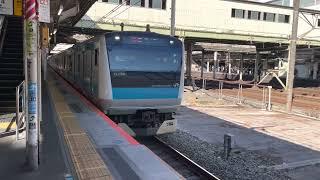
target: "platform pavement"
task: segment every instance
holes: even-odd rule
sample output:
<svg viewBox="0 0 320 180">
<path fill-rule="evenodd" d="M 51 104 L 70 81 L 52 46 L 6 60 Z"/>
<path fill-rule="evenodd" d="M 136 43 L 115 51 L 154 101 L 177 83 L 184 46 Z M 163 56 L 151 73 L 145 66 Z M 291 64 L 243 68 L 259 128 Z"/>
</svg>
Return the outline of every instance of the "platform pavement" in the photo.
<svg viewBox="0 0 320 180">
<path fill-rule="evenodd" d="M 1 133 L 6 134 L 13 130 L 15 130 L 16 125 L 15 122 L 15 118 L 16 114 L 14 113 L 10 113 L 6 114 L 0 114 L 0 135 Z"/>
<path fill-rule="evenodd" d="M 103 172 L 107 172 L 111 179 L 137 180 L 162 179 L 183 179 L 174 170 L 147 148 L 139 143 L 120 128 L 104 114 L 59 76 L 51 70 L 48 75 L 50 90 L 52 98 L 60 123 L 64 130 L 64 136 L 67 142 L 71 161 L 75 165 L 74 168 L 80 178 L 82 177 L 81 172 L 86 171 L 91 171 L 98 168 Z M 92 144 L 84 147 L 78 145 L 82 142 L 78 140 L 68 142 L 69 137 L 78 135 L 85 136 L 86 141 Z M 100 163 L 87 163 L 93 159 L 88 155 L 95 154 Z M 77 166 L 78 162 L 88 166 L 90 167 L 81 166 Z M 87 173 L 94 176 L 99 173 Z M 102 159 L 105 164 L 100 164 Z M 91 152 L 84 152 L 86 149 Z M 101 169 L 103 165 L 105 170 Z M 78 152 L 83 152 L 79 154 Z"/>
<path fill-rule="evenodd" d="M 15 135 L 0 138 L 0 180 L 5 180 L 63 180 L 70 172 L 68 165 L 65 163 L 65 159 L 60 145 L 61 141 L 60 141 L 53 114 L 52 108 L 49 102 L 48 95 L 46 89 L 45 82 L 44 84 L 42 93 L 43 107 L 43 118 L 40 125 L 41 129 L 40 144 L 40 166 L 38 171 L 34 172 L 30 172 L 30 171 L 25 164 L 26 154 L 25 152 L 26 144 L 25 138 L 17 141 Z"/>
<path fill-rule="evenodd" d="M 290 115 L 278 112 L 270 112 L 252 108 L 231 106 L 227 107 L 203 107 L 188 105 L 180 109 L 177 113 L 176 117 L 179 129 L 210 143 L 223 146 L 223 135 L 229 133 L 233 135 L 234 142 L 235 147 L 239 147 L 248 150 L 261 152 L 271 156 L 279 160 L 279 164 L 270 168 L 288 170 L 288 174 L 294 179 L 319 180 L 320 170 L 320 121 L 310 119 L 293 115 Z"/>
</svg>

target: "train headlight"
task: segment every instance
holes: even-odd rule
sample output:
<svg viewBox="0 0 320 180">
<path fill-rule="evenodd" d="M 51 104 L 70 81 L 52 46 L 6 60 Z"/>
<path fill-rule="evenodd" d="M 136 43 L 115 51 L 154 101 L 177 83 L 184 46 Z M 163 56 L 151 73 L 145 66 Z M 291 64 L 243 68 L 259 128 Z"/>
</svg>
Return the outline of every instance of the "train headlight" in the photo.
<svg viewBox="0 0 320 180">
<path fill-rule="evenodd" d="M 119 41 L 120 40 L 120 36 L 115 36 L 115 40 Z"/>
<path fill-rule="evenodd" d="M 175 43 L 174 42 L 173 40 L 170 40 L 170 43 L 171 45 Z"/>
</svg>

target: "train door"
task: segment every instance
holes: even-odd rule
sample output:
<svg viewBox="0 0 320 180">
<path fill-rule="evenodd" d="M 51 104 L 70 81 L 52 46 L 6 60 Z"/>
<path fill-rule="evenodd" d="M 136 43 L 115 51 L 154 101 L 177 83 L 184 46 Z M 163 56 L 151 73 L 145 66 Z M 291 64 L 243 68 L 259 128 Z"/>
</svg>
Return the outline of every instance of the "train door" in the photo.
<svg viewBox="0 0 320 180">
<path fill-rule="evenodd" d="M 73 78 L 72 74 L 73 68 L 72 56 L 70 55 L 68 55 L 68 62 L 67 66 L 68 64 L 67 71 L 67 75 L 70 80 L 74 79 Z"/>
<path fill-rule="evenodd" d="M 67 56 L 63 55 L 63 66 L 62 70 L 64 78 L 66 76 L 65 72 L 67 71 L 65 71 L 66 67 L 66 60 L 67 62 L 66 57 Z"/>
<path fill-rule="evenodd" d="M 92 58 L 93 60 L 92 56 L 92 52 L 93 51 L 89 50 L 87 52 L 87 58 L 88 56 L 87 63 L 87 88 L 89 93 L 92 94 L 92 87 L 91 89 L 92 85 Z"/>
<path fill-rule="evenodd" d="M 88 56 L 88 52 L 86 51 L 84 55 L 84 59 L 85 57 L 84 61 L 83 65 L 84 63 L 84 81 L 85 85 L 84 86 L 87 91 L 88 91 L 89 87 L 88 89 L 88 60 L 89 60 Z"/>
<path fill-rule="evenodd" d="M 84 56 L 83 65 L 83 73 L 84 71 L 83 75 L 84 89 L 85 87 L 86 91 L 90 93 L 90 67 L 91 69 L 90 64 L 91 60 L 90 55 L 90 51 L 84 51 L 83 58 Z"/>
<path fill-rule="evenodd" d="M 80 65 L 79 78 L 78 76 L 79 80 L 79 84 L 81 85 L 83 81 L 83 73 L 84 75 L 83 68 L 83 61 L 84 57 L 83 59 L 83 54 L 81 51 L 79 54 L 79 67 Z"/>
<path fill-rule="evenodd" d="M 77 68 L 76 73 L 76 82 L 79 83 L 80 81 L 80 53 L 77 53 L 76 55 L 77 59 L 76 57 L 76 63 L 77 67 L 76 70 Z"/>
<path fill-rule="evenodd" d="M 72 69 L 72 79 L 74 83 L 75 79 L 75 73 L 76 69 L 75 71 L 76 64 L 75 59 L 75 54 L 73 51 L 71 55 Z"/>
<path fill-rule="evenodd" d="M 85 58 L 86 60 L 85 55 L 85 51 L 83 51 L 82 54 L 82 60 L 81 67 L 82 65 L 81 72 L 82 70 L 81 76 L 81 80 L 84 85 L 85 83 Z"/>
<path fill-rule="evenodd" d="M 93 66 L 92 71 L 93 75 L 92 73 L 92 93 L 96 95 L 97 97 L 98 95 L 98 62 L 99 54 L 99 50 L 98 48 L 94 50 L 93 64 L 91 65 Z"/>
<path fill-rule="evenodd" d="M 90 75 L 90 79 L 89 77 L 90 81 L 90 87 L 89 90 L 90 88 L 90 93 L 93 94 L 93 75 L 94 71 L 93 73 L 94 68 L 93 70 L 94 57 L 92 56 L 94 56 L 93 51 L 90 50 L 90 54 L 89 52 L 90 56 L 90 71 L 89 69 L 90 73 L 89 71 Z"/>
</svg>

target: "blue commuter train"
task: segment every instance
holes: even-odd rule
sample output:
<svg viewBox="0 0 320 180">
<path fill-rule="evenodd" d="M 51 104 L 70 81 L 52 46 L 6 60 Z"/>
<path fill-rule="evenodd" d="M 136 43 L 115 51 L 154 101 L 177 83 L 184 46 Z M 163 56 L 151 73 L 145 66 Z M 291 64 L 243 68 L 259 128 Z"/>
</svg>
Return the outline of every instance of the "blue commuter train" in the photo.
<svg viewBox="0 0 320 180">
<path fill-rule="evenodd" d="M 173 116 L 173 114 L 181 103 L 184 85 L 184 47 L 182 42 L 178 39 L 174 37 L 148 32 L 113 32 L 88 40 L 50 58 L 49 63 L 58 73 L 75 86 L 102 110 L 106 114 L 123 129 L 132 135 L 145 136 L 175 132 L 177 123 Z"/>
</svg>

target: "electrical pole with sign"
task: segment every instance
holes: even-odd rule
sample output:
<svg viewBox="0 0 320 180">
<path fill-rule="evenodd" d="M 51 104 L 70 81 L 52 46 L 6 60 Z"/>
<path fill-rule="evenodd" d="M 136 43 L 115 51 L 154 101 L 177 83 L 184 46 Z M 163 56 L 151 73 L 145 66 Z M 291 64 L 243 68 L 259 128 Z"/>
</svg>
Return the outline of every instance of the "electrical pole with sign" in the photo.
<svg viewBox="0 0 320 180">
<path fill-rule="evenodd" d="M 170 34 L 171 36 L 175 36 L 175 22 L 176 6 L 176 0 L 171 0 L 171 19 Z"/>
<path fill-rule="evenodd" d="M 38 115 L 39 111 L 38 104 L 39 99 L 38 94 L 38 32 L 38 21 L 36 0 L 25 0 L 24 3 L 25 10 L 24 11 L 24 19 L 25 31 L 24 38 L 25 46 L 24 44 L 25 52 L 26 71 L 27 93 L 28 108 L 27 117 L 27 162 L 32 170 L 38 170 L 39 155 L 38 130 L 39 126 L 38 121 Z"/>
<path fill-rule="evenodd" d="M 296 51 L 296 45 L 298 28 L 299 8 L 300 4 L 300 0 L 294 0 L 293 3 L 293 10 L 292 29 L 292 33 L 290 39 L 288 59 L 289 67 L 288 65 L 287 78 L 286 86 L 287 90 L 287 101 L 286 108 L 287 112 L 291 112 L 292 111 L 293 93 L 294 75 L 295 76 L 294 72 L 295 72 Z"/>
</svg>

